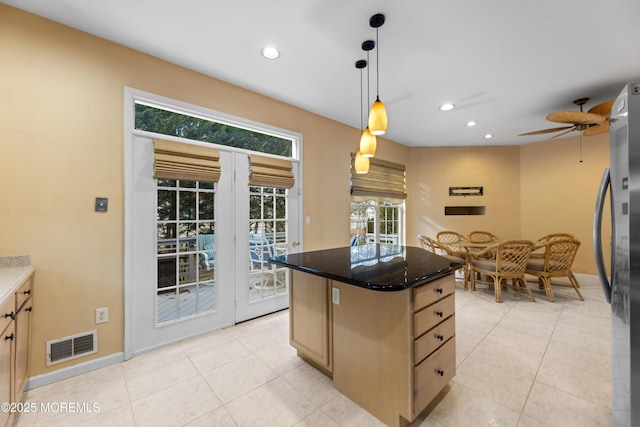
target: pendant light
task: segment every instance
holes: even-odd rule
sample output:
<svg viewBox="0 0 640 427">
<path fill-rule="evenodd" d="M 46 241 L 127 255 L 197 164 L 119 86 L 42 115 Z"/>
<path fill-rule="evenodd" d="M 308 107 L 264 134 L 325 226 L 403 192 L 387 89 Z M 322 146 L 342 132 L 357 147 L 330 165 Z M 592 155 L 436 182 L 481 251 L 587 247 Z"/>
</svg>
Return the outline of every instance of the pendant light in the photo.
<svg viewBox="0 0 640 427">
<path fill-rule="evenodd" d="M 367 126 L 362 133 L 360 141 L 360 153 L 365 157 L 374 157 L 377 149 L 377 143 L 376 136 L 371 133 L 368 126 Z M 362 49 L 367 52 L 367 60 L 364 65 L 365 67 L 369 62 L 369 53 L 375 46 L 374 40 L 368 40 L 362 43 Z M 369 72 L 369 68 L 367 68 L 367 99 L 366 104 L 369 105 L 369 89 L 370 85 Z M 362 69 L 361 71 L 361 106 L 362 104 Z M 361 125 L 362 123 L 362 106 L 361 108 Z"/>
<path fill-rule="evenodd" d="M 379 27 L 383 25 L 385 21 L 385 16 L 381 14 L 375 14 L 370 19 L 370 26 L 376 29 L 376 40 L 375 42 L 377 46 L 376 53 L 376 100 L 371 108 L 368 119 L 368 127 L 372 135 L 381 135 L 386 133 L 387 127 L 387 115 L 385 105 L 380 101 L 379 94 L 379 48 L 378 31 Z"/>
<path fill-rule="evenodd" d="M 368 173 L 370 164 L 369 158 L 362 155 L 360 149 L 357 150 L 354 161 L 354 167 L 357 174 L 364 174 Z M 362 127 L 363 117 L 363 110 L 362 106 L 363 104 L 362 95 L 362 69 L 367 66 L 367 61 L 363 60 L 358 60 L 355 64 L 356 68 L 360 70 L 360 124 Z"/>
</svg>

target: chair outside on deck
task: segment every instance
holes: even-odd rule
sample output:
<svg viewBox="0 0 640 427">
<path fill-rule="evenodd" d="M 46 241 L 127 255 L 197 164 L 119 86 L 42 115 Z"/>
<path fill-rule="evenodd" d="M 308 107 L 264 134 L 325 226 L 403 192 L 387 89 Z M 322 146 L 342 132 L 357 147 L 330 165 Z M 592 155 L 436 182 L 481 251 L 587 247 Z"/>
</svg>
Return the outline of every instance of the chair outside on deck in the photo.
<svg viewBox="0 0 640 427">
<path fill-rule="evenodd" d="M 274 242 L 261 236 L 252 234 L 249 239 L 250 269 L 256 272 L 251 274 L 254 279 L 250 285 L 257 289 L 261 289 L 279 287 L 286 285 L 277 281 L 275 273 L 268 260 L 275 256 Z M 268 274 L 271 277 L 263 277 Z"/>
<path fill-rule="evenodd" d="M 536 276 L 541 284 L 544 288 L 549 301 L 555 301 L 551 284 L 555 285 L 569 287 L 573 287 L 582 301 L 585 301 L 579 290 L 577 281 L 571 272 L 571 267 L 581 243 L 574 239 L 563 239 L 561 240 L 550 240 L 544 246 L 544 252 L 543 257 L 530 258 L 527 264 L 526 274 Z M 569 284 L 552 282 L 550 280 L 555 277 L 568 277 Z"/>
<path fill-rule="evenodd" d="M 206 271 L 211 271 L 214 269 L 215 253 L 215 234 L 200 234 L 198 240 L 198 250 L 200 253 L 199 261 L 201 266 L 205 268 Z"/>
<path fill-rule="evenodd" d="M 528 287 L 525 278 L 525 271 L 529 257 L 534 246 L 533 242 L 526 240 L 507 240 L 489 246 L 484 250 L 471 254 L 472 258 L 469 265 L 470 271 L 471 289 L 476 290 L 477 273 L 484 275 L 492 279 L 496 302 L 502 303 L 502 286 L 507 284 L 506 281 L 511 278 L 514 289 L 522 287 L 527 291 L 531 300 L 535 302 L 535 298 Z M 483 258 L 486 256 L 491 256 L 491 258 Z"/>
</svg>

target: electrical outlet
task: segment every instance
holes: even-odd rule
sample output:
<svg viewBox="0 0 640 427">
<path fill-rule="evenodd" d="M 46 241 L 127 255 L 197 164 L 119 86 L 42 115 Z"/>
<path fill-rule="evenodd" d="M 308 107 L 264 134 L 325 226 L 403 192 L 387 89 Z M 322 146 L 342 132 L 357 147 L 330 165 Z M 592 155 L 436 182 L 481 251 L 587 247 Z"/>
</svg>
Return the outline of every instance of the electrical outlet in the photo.
<svg viewBox="0 0 640 427">
<path fill-rule="evenodd" d="M 106 307 L 102 307 L 104 308 L 100 308 L 96 309 L 96 324 L 105 323 L 108 321 L 108 308 Z"/>
<path fill-rule="evenodd" d="M 332 303 L 336 305 L 340 305 L 340 289 L 338 288 L 332 287 Z"/>
</svg>

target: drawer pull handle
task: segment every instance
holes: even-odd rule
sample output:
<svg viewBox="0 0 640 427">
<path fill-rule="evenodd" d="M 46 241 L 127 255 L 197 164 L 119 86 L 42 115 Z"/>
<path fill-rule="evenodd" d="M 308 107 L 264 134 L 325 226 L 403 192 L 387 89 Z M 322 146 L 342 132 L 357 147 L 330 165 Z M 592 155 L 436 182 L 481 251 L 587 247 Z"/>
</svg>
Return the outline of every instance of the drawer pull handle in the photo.
<svg viewBox="0 0 640 427">
<path fill-rule="evenodd" d="M 442 377 L 443 375 L 444 377 L 444 371 L 440 369 L 438 369 L 437 372 L 438 375 Z"/>
<path fill-rule="evenodd" d="M 9 340 L 13 340 L 14 338 L 14 333 L 9 334 L 11 335 L 5 336 L 4 340 L 5 338 L 5 341 Z"/>
<path fill-rule="evenodd" d="M 25 311 L 30 312 L 32 311 L 32 307 L 29 307 L 25 308 Z"/>
<path fill-rule="evenodd" d="M 436 311 L 436 315 L 439 317 L 443 317 L 443 312 L 441 311 Z"/>
<path fill-rule="evenodd" d="M 444 339 L 444 336 L 439 334 L 435 336 L 437 337 L 436 338 L 441 341 L 445 340 Z"/>
<path fill-rule="evenodd" d="M 5 314 L 4 317 L 5 318 L 11 317 L 9 318 L 14 319 L 15 315 L 13 311 L 9 313 L 8 313 Z"/>
<path fill-rule="evenodd" d="M 30 295 L 31 291 L 32 290 L 26 290 L 22 292 L 24 293 L 22 294 L 29 295 Z"/>
<path fill-rule="evenodd" d="M 436 293 L 441 294 L 443 293 L 443 289 L 441 288 L 436 288 Z"/>
</svg>

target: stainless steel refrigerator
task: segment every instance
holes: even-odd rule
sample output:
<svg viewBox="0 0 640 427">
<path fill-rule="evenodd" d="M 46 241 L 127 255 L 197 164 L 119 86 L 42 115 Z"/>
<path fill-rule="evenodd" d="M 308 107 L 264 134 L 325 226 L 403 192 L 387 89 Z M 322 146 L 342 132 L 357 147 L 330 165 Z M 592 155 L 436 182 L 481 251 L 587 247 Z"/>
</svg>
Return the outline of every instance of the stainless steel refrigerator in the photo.
<svg viewBox="0 0 640 427">
<path fill-rule="evenodd" d="M 612 322 L 612 404 L 613 412 L 612 426 L 640 426 L 640 84 L 628 83 L 613 104 L 610 120 L 610 167 L 604 172 L 598 196 L 594 222 L 594 243 L 596 263 L 599 275 L 607 300 L 611 304 Z M 602 241 L 602 217 L 607 191 L 611 207 L 611 257 L 610 280 L 607 274 L 603 257 L 602 244 L 609 244 Z"/>
</svg>

